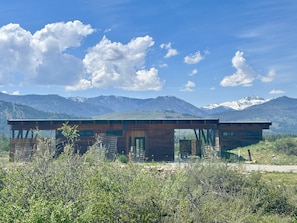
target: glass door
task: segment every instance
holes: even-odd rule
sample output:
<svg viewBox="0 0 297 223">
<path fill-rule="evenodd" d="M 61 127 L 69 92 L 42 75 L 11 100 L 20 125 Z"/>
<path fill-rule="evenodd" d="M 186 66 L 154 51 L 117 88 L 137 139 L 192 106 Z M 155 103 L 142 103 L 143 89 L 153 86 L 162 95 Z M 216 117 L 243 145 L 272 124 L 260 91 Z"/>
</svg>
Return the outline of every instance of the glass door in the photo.
<svg viewBox="0 0 297 223">
<path fill-rule="evenodd" d="M 144 160 L 145 154 L 145 137 L 135 137 L 135 156 L 136 160 Z"/>
</svg>

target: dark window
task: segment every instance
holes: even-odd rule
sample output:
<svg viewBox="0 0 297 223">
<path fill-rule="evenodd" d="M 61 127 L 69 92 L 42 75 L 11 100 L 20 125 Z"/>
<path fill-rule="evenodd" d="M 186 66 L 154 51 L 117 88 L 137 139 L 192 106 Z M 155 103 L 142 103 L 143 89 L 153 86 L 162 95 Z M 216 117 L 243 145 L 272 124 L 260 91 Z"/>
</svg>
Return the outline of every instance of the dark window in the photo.
<svg viewBox="0 0 297 223">
<path fill-rule="evenodd" d="M 256 131 L 247 131 L 246 134 L 246 136 L 259 136 L 260 134 L 260 132 Z"/>
<path fill-rule="evenodd" d="M 137 124 L 149 124 L 148 120 L 137 120 Z"/>
<path fill-rule="evenodd" d="M 163 124 L 163 121 L 161 120 L 153 120 L 152 119 L 151 124 Z"/>
<path fill-rule="evenodd" d="M 80 136 L 94 136 L 94 131 L 92 130 L 82 130 L 78 132 Z"/>
<path fill-rule="evenodd" d="M 63 137 L 63 135 L 61 130 L 57 130 L 57 137 Z"/>
<path fill-rule="evenodd" d="M 93 124 L 94 122 L 94 120 L 83 120 L 82 119 L 81 124 Z"/>
<path fill-rule="evenodd" d="M 137 122 L 134 120 L 126 120 L 125 119 L 124 124 L 135 124 Z"/>
<path fill-rule="evenodd" d="M 178 120 L 178 124 L 190 124 L 190 121 L 188 120 Z"/>
<path fill-rule="evenodd" d="M 80 123 L 80 121 L 76 120 L 71 120 L 67 123 L 70 125 L 79 125 Z"/>
<path fill-rule="evenodd" d="M 124 122 L 121 120 L 109 120 L 109 121 L 111 125 L 114 124 L 121 124 Z"/>
<path fill-rule="evenodd" d="M 121 130 L 107 130 L 106 133 L 107 136 L 122 136 L 123 135 L 123 131 Z"/>
<path fill-rule="evenodd" d="M 222 134 L 222 136 L 234 136 L 235 135 L 234 132 L 230 131 L 223 131 Z"/>
<path fill-rule="evenodd" d="M 95 120 L 95 124 L 108 124 L 108 120 Z"/>
</svg>

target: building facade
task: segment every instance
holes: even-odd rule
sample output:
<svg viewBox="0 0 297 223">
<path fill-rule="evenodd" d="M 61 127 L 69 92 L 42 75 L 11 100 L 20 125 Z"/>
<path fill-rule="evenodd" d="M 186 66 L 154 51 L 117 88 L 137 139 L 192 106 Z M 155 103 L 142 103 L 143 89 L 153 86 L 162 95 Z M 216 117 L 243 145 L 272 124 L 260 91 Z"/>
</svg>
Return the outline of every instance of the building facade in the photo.
<svg viewBox="0 0 297 223">
<path fill-rule="evenodd" d="M 76 125 L 80 136 L 77 142 L 77 150 L 81 153 L 85 153 L 92 144 L 97 143 L 105 146 L 108 150 L 118 154 L 132 155 L 137 160 L 174 161 L 175 131 L 179 129 L 188 129 L 193 130 L 197 143 L 194 155 L 202 155 L 200 150 L 202 142 L 212 147 L 217 150 L 226 150 L 259 142 L 262 138 L 262 133 L 263 129 L 269 129 L 271 122 L 220 122 L 219 119 L 152 119 L 148 120 L 144 119 L 134 120 L 130 119 L 122 120 L 104 120 L 86 119 L 64 120 L 46 120 L 28 119 L 24 120 L 16 119 L 7 120 L 7 123 L 11 127 L 10 148 L 10 159 L 14 160 L 16 156 L 26 159 L 30 159 L 36 145 L 36 139 L 37 135 L 36 130 L 50 133 L 48 138 L 53 138 L 58 151 L 59 145 L 63 145 L 64 137 L 58 129 L 66 123 L 71 126 Z"/>
</svg>

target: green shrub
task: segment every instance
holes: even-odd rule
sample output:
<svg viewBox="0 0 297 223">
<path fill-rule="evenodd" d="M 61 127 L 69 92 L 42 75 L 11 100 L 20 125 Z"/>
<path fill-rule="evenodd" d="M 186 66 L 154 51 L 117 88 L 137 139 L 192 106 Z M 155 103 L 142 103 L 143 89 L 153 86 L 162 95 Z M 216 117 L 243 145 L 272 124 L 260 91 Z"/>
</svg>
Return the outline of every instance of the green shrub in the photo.
<svg viewBox="0 0 297 223">
<path fill-rule="evenodd" d="M 296 205 L 290 195 L 297 193 L 282 185 L 274 186 L 261 181 L 261 174 L 243 174 L 229 168 L 226 164 L 212 163 L 190 163 L 184 168 L 176 167 L 172 169 L 154 167 L 150 165 L 131 163 L 123 166 L 116 162 L 99 162 L 90 164 L 84 157 L 76 154 L 62 154 L 58 159 L 54 160 L 45 156 L 34 157 L 32 162 L 11 170 L 1 175 L 2 187 L 0 191 L 0 222 L 266 222 L 262 219 L 278 219 L 283 218 L 292 220 L 296 215 Z"/>
<path fill-rule="evenodd" d="M 128 163 L 128 161 L 129 161 L 127 156 L 125 155 L 120 155 L 119 154 L 118 159 L 121 163 Z"/>
<path fill-rule="evenodd" d="M 227 151 L 224 151 L 220 152 L 220 154 L 218 154 L 221 158 L 221 159 L 230 163 L 241 162 L 246 160 L 241 156 L 238 156 L 238 154 L 235 154 L 231 152 Z"/>
<path fill-rule="evenodd" d="M 0 138 L 0 152 L 3 151 L 8 152 L 10 148 L 10 144 L 9 139 L 5 134 L 2 134 Z"/>
<path fill-rule="evenodd" d="M 283 138 L 276 140 L 274 149 L 276 150 L 274 151 L 285 153 L 287 155 L 293 155 L 297 156 L 297 137 L 286 137 L 284 138 Z"/>
</svg>

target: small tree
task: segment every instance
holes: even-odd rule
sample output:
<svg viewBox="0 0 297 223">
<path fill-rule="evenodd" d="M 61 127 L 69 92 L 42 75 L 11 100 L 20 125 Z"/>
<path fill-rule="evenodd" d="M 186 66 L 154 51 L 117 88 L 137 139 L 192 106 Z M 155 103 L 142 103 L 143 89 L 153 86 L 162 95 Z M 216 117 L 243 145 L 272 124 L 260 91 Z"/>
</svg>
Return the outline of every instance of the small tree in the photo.
<svg viewBox="0 0 297 223">
<path fill-rule="evenodd" d="M 73 145 L 75 141 L 77 141 L 78 140 L 80 135 L 79 136 L 79 132 L 78 129 L 77 131 L 78 125 L 72 125 L 74 126 L 69 125 L 69 122 L 65 122 L 67 123 L 63 123 L 63 126 L 59 128 L 58 129 L 66 139 L 67 140 L 67 144 Z"/>
<path fill-rule="evenodd" d="M 61 131 L 61 133 L 66 139 L 66 144 L 64 147 L 64 153 L 68 154 L 69 155 L 73 153 L 74 151 L 74 143 L 79 140 L 79 131 L 77 130 L 78 126 L 79 125 L 72 125 L 74 126 L 69 125 L 69 122 L 65 122 L 67 123 L 63 123 L 62 127 L 58 128 L 57 130 Z"/>
</svg>

